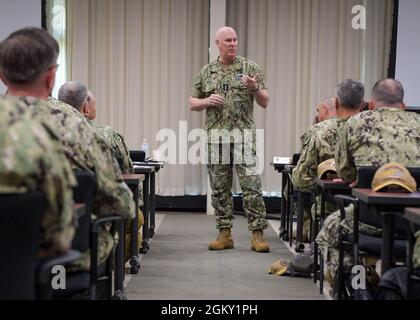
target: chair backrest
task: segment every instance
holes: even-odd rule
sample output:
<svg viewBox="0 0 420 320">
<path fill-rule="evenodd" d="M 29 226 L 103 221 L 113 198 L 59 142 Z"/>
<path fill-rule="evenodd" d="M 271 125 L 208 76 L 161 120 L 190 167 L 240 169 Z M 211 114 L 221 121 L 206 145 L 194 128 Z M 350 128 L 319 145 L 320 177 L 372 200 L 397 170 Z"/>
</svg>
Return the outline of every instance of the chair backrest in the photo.
<svg viewBox="0 0 420 320">
<path fill-rule="evenodd" d="M 130 157 L 133 162 L 145 162 L 146 158 L 146 155 L 144 151 L 138 150 L 130 150 Z"/>
<path fill-rule="evenodd" d="M 0 195 L 0 300 L 27 300 L 36 298 L 36 271 L 38 260 L 39 242 L 41 234 L 41 221 L 46 205 L 46 200 L 42 193 L 38 192 L 31 192 L 23 194 L 4 194 Z"/>
<path fill-rule="evenodd" d="M 73 196 L 75 203 L 85 204 L 86 214 L 78 218 L 78 227 L 74 238 L 72 244 L 72 248 L 81 252 L 84 252 L 89 249 L 90 245 L 90 233 L 91 217 L 96 190 L 96 180 L 95 176 L 91 173 L 86 171 L 74 171 L 77 181 L 78 185 L 73 190 Z"/>
</svg>

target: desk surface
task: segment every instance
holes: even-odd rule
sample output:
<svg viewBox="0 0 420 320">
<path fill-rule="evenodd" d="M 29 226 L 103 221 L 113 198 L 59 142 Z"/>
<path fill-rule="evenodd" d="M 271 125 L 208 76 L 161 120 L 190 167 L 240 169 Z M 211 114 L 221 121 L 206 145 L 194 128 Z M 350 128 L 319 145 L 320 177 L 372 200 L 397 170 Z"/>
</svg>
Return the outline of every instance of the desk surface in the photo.
<svg viewBox="0 0 420 320">
<path fill-rule="evenodd" d="M 318 178 L 316 178 L 316 185 L 325 190 L 349 190 L 349 183 L 344 182 L 340 181 L 341 182 L 335 182 L 332 180 L 322 180 Z"/>
<path fill-rule="evenodd" d="M 392 205 L 415 206 L 420 206 L 420 193 L 402 193 L 380 192 L 374 192 L 370 189 L 362 189 L 356 188 L 352 190 L 352 195 L 356 197 L 367 204 L 376 205 Z"/>
<path fill-rule="evenodd" d="M 139 167 L 154 167 L 156 170 L 159 169 L 163 168 L 166 163 L 165 162 L 155 161 L 147 161 L 145 162 L 133 162 L 133 165 Z"/>
<path fill-rule="evenodd" d="M 143 181 L 145 180 L 145 176 L 142 174 L 123 174 L 123 178 L 125 182 L 129 185 L 133 185 L 138 184 Z"/>
</svg>

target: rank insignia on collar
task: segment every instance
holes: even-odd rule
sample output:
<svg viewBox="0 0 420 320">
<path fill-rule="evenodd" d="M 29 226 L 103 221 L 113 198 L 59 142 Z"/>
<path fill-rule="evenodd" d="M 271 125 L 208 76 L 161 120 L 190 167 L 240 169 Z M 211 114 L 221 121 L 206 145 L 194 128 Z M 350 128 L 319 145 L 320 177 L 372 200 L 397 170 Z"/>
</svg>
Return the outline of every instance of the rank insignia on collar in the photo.
<svg viewBox="0 0 420 320">
<path fill-rule="evenodd" d="M 228 92 L 229 90 L 229 84 L 224 84 L 223 83 L 222 88 L 224 92 Z"/>
</svg>

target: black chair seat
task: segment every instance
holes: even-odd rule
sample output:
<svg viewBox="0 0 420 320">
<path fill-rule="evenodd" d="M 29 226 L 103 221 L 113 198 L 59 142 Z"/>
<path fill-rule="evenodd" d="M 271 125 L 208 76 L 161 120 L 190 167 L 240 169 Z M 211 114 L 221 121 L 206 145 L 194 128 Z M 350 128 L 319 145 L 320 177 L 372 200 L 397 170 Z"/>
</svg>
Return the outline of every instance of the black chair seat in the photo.
<svg viewBox="0 0 420 320">
<path fill-rule="evenodd" d="M 382 242 L 382 238 L 365 235 L 359 233 L 359 250 L 361 255 L 370 255 L 380 257 L 381 253 Z M 406 256 L 407 240 L 394 240 L 394 255 L 398 261 L 403 261 Z M 346 251 L 351 252 L 351 247 L 354 238 L 352 233 L 351 235 L 346 235 L 343 239 L 343 243 L 346 247 Z"/>
<path fill-rule="evenodd" d="M 90 298 L 88 290 L 90 283 L 90 272 L 73 272 L 67 273 L 66 278 L 66 290 L 54 290 L 54 299 L 62 299 L 89 300 Z M 98 268 L 99 279 L 98 282 L 100 282 L 101 278 L 106 276 L 106 268 L 105 263 Z"/>
</svg>

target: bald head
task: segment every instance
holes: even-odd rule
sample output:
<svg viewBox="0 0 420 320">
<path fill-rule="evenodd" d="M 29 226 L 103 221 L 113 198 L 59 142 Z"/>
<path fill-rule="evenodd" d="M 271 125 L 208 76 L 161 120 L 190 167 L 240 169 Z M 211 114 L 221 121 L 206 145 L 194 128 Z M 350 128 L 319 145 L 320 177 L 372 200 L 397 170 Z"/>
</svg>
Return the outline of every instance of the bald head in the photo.
<svg viewBox="0 0 420 320">
<path fill-rule="evenodd" d="M 401 83 L 399 81 L 392 79 L 385 79 L 377 82 L 374 87 L 372 91 L 372 102 L 374 103 L 374 107 L 378 108 L 379 107 L 396 107 L 400 108 L 405 105 L 403 104 L 404 96 L 404 90 Z"/>
<path fill-rule="evenodd" d="M 59 100 L 72 106 L 80 112 L 81 112 L 84 105 L 87 101 L 88 94 L 87 93 L 87 88 L 82 84 L 78 82 L 74 81 L 69 81 L 62 86 L 59 91 L 58 96 Z"/>
<path fill-rule="evenodd" d="M 226 27 L 221 27 L 216 33 L 215 39 L 220 41 L 221 40 L 227 35 L 234 34 L 236 36 L 237 34 L 235 30 L 231 27 L 225 26 Z"/>
<path fill-rule="evenodd" d="M 216 34 L 215 39 L 216 46 L 218 47 L 220 56 L 220 62 L 224 64 L 230 64 L 234 62 L 237 56 L 238 43 L 237 34 L 233 28 L 225 26 L 219 29 Z"/>
</svg>

